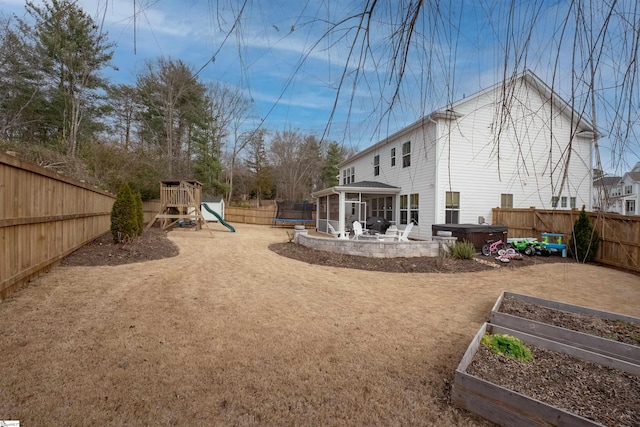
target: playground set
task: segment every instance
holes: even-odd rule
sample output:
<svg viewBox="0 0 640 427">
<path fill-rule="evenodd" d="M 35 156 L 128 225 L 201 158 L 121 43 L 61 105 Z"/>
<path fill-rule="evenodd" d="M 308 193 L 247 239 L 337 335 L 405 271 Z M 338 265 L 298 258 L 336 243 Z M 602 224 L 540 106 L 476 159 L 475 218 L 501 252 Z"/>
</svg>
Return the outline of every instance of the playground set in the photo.
<svg viewBox="0 0 640 427">
<path fill-rule="evenodd" d="M 216 212 L 208 207 L 207 203 L 202 203 L 202 184 L 195 180 L 165 180 L 160 182 L 160 201 L 161 209 L 151 222 L 147 225 L 147 229 L 151 227 L 158 219 L 160 222 L 160 227 L 164 230 L 175 225 L 179 227 L 190 226 L 196 230 L 200 230 L 203 224 L 213 237 L 212 233 L 202 213 L 201 208 L 203 208 L 216 217 L 221 224 L 228 228 L 231 232 L 235 232 L 235 228 L 229 224 Z"/>
</svg>

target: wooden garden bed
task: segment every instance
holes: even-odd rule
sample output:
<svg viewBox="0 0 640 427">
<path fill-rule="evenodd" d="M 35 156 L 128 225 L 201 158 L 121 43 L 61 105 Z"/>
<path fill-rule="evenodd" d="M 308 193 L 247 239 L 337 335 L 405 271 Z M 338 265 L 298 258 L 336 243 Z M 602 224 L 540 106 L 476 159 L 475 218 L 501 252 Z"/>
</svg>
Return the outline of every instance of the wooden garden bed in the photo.
<svg viewBox="0 0 640 427">
<path fill-rule="evenodd" d="M 542 426 L 557 425 L 586 426 L 615 425 L 638 425 L 640 421 L 640 365 L 631 363 L 541 337 L 499 326 L 485 323 L 474 338 L 456 370 L 452 392 L 452 404 L 478 414 L 503 426 L 524 425 Z M 486 332 L 507 334 L 517 337 L 533 350 L 534 360 L 530 362 L 520 362 L 492 353 L 480 345 L 481 338 Z"/>
<path fill-rule="evenodd" d="M 503 292 L 492 309 L 490 319 L 491 323 L 570 345 L 640 365 L 640 319 L 629 316 L 523 295 L 507 292 Z"/>
</svg>

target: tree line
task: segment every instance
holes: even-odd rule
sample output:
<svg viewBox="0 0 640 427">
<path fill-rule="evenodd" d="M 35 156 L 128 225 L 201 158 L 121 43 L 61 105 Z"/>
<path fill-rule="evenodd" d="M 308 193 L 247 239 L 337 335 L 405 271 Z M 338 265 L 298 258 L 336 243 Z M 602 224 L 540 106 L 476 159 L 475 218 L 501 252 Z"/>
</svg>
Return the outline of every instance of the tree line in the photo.
<svg viewBox="0 0 640 427">
<path fill-rule="evenodd" d="M 126 181 L 146 199 L 158 197 L 159 181 L 167 179 L 196 179 L 202 183 L 204 196 L 223 196 L 229 201 L 245 198 L 303 200 L 314 190 L 337 184 L 338 165 L 349 153 L 336 141 L 323 141 L 301 130 L 272 131 L 247 125 L 253 114 L 251 101 L 239 89 L 220 82 L 202 81 L 189 65 L 181 60 L 161 57 L 147 62 L 132 84 L 112 84 L 104 75 L 105 70 L 116 67 L 112 64 L 114 44 L 96 22 L 72 0 L 48 0 L 41 5 L 28 1 L 25 6 L 29 21 L 15 17 L 0 17 L 0 149 L 16 151 L 26 159 L 86 181 L 114 193 Z"/>
</svg>

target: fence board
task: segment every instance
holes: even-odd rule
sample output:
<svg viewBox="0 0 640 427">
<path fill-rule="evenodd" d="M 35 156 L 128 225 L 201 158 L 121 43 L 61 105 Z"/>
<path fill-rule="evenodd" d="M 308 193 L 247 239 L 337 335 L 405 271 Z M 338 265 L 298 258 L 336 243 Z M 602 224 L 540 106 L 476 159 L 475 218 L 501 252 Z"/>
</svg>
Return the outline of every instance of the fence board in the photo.
<svg viewBox="0 0 640 427">
<path fill-rule="evenodd" d="M 640 216 L 628 216 L 610 213 L 590 212 L 588 214 L 599 236 L 599 247 L 595 257 L 596 262 L 635 272 L 640 272 Z M 540 239 L 543 232 L 561 233 L 565 235 L 565 243 L 569 244 L 569 239 L 572 233 L 573 226 L 579 215 L 579 210 L 539 210 L 534 208 L 522 209 L 515 209 L 493 208 L 492 223 L 505 225 L 509 227 L 509 237 L 534 237 Z"/>
<path fill-rule="evenodd" d="M 5 298 L 26 282 L 54 264 L 79 247 L 110 229 L 110 211 L 114 200 L 114 196 L 84 183 L 61 175 L 39 166 L 5 154 L 0 154 L 0 237 L 3 241 L 0 245 L 0 300 Z"/>
</svg>

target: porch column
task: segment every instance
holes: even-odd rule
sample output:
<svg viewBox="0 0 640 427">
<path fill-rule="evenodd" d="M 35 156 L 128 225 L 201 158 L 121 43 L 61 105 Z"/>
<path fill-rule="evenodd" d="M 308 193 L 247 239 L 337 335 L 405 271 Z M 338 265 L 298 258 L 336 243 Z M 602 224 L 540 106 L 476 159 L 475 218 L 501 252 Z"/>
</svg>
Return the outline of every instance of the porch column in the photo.
<svg viewBox="0 0 640 427">
<path fill-rule="evenodd" d="M 342 239 L 348 239 L 348 238 L 345 232 L 345 199 L 346 199 L 344 191 L 339 191 L 339 220 L 338 224 L 339 238 Z"/>
</svg>

